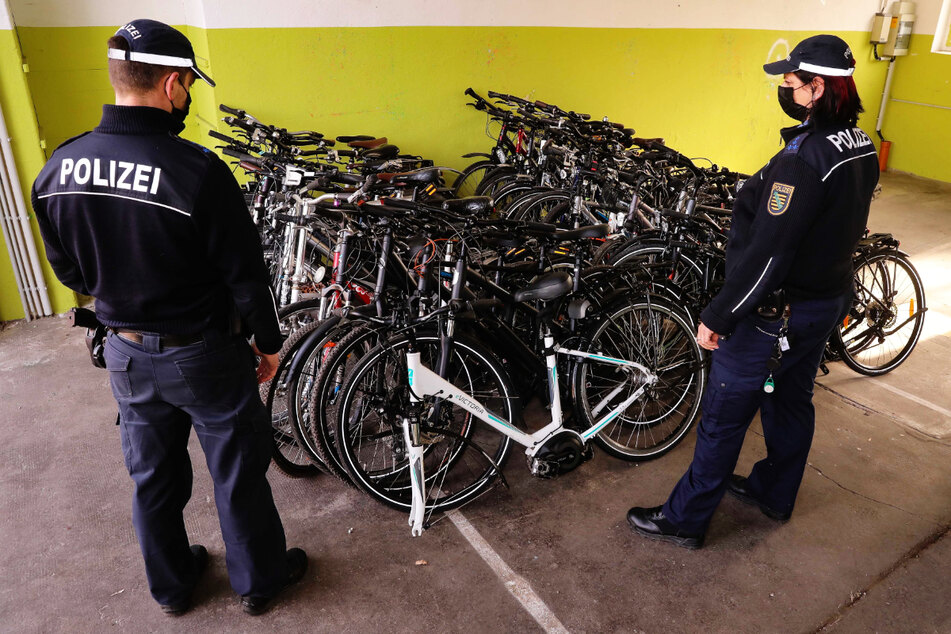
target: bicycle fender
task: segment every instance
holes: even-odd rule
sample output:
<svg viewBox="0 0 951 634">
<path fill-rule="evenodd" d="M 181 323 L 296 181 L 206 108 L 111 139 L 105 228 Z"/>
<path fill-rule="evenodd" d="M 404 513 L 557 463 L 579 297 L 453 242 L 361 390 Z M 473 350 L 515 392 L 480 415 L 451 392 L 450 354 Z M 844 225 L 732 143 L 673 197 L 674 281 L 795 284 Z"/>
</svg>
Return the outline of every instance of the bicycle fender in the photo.
<svg viewBox="0 0 951 634">
<path fill-rule="evenodd" d="M 479 152 L 473 152 L 462 155 L 462 158 L 468 158 L 481 157 L 486 158 L 491 160 L 493 158 L 491 154 L 487 153 Z"/>
</svg>

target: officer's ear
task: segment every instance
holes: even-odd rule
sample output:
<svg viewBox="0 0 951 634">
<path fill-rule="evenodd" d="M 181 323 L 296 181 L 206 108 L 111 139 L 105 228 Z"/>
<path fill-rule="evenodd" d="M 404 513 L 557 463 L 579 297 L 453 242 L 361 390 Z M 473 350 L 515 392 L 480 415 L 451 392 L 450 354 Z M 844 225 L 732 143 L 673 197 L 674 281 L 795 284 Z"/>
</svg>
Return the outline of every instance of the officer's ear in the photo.
<svg viewBox="0 0 951 634">
<path fill-rule="evenodd" d="M 173 101 L 173 96 L 179 81 L 180 73 L 177 71 L 173 71 L 165 76 L 162 82 L 163 91 L 166 97 L 169 101 Z"/>
<path fill-rule="evenodd" d="M 824 78 L 820 76 L 815 76 L 812 81 L 813 101 L 817 101 L 821 98 L 824 93 L 825 82 Z"/>
</svg>

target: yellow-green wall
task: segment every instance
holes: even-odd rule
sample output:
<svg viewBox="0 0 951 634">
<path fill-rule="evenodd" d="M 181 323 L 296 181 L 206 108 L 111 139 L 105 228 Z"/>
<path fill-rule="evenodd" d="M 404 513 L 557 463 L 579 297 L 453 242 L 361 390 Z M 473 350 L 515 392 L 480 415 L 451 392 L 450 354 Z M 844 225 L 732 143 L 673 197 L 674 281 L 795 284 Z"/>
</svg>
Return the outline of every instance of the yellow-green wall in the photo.
<svg viewBox="0 0 951 634">
<path fill-rule="evenodd" d="M 183 27 L 218 85 L 214 90 L 200 82 L 193 91 L 194 113 L 185 136 L 206 144 L 208 128 L 219 123 L 218 102 L 244 108 L 262 120 L 292 129 L 315 129 L 329 136 L 344 134 L 384 134 L 404 149 L 457 169 L 467 164 L 461 154 L 489 149 L 484 116 L 465 106 L 464 90 L 471 86 L 481 93 L 492 90 L 536 98 L 626 123 L 642 136 L 661 136 L 689 156 L 702 156 L 742 172 L 757 169 L 779 146 L 778 128 L 791 123 L 776 105 L 776 78 L 765 76 L 760 66 L 780 38 L 792 44 L 813 33 L 743 29 L 606 29 L 538 27 L 432 27 L 213 29 Z M 19 36 L 31 69 L 28 77 L 48 154 L 63 140 L 97 124 L 102 103 L 111 101 L 103 45 L 115 28 L 19 27 Z M 951 161 L 937 152 L 951 145 L 950 111 L 891 103 L 884 133 L 894 142 L 891 167 L 951 182 Z M 951 57 L 927 53 L 931 36 L 914 36 L 911 56 L 897 61 L 893 97 L 951 106 L 947 77 L 951 77 Z M 852 46 L 859 64 L 855 78 L 868 111 L 859 124 L 872 135 L 887 64 L 874 61 L 864 32 L 838 32 Z M 37 160 L 21 168 L 23 180 L 31 180 L 40 166 Z M 3 304 L 16 296 L 3 291 Z"/>
<path fill-rule="evenodd" d="M 883 128 L 884 136 L 893 143 L 890 153 L 889 168 L 908 172 L 924 177 L 951 182 L 951 71 L 951 55 L 931 54 L 932 36 L 919 35 L 912 37 L 909 55 L 896 59 L 891 94 L 892 99 L 942 106 L 938 108 L 893 101 L 888 102 Z M 871 118 L 876 116 L 881 94 L 880 88 L 870 110 Z"/>
<path fill-rule="evenodd" d="M 26 74 L 22 67 L 20 47 L 14 30 L 0 29 L 0 101 L 16 164 L 19 173 L 24 200 L 29 202 L 32 180 L 46 161 L 40 146 L 37 122 Z M 23 318 L 24 314 L 16 284 L 12 263 L 7 256 L 7 245 L 0 234 L 0 321 Z M 57 282 L 44 258 L 43 271 L 54 308 L 57 312 L 64 311 L 75 304 L 75 295 Z M 28 209 L 37 243 L 39 252 L 43 252 L 32 209 Z M 68 115 L 61 113 L 60 118 Z"/>
</svg>

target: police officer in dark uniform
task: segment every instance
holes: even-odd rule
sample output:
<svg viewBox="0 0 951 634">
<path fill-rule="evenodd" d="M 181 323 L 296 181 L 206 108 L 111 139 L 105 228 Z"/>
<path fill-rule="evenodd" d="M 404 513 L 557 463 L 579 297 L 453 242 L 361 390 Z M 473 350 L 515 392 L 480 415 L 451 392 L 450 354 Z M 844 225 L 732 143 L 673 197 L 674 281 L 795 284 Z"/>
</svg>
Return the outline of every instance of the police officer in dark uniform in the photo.
<svg viewBox="0 0 951 634">
<path fill-rule="evenodd" d="M 76 292 L 95 297 L 98 319 L 110 329 L 104 353 L 113 392 L 119 406 L 121 442 L 126 465 L 135 484 L 133 518 L 152 595 L 168 615 L 184 613 L 209 555 L 203 546 L 189 544 L 181 512 L 191 495 L 192 469 L 186 444 L 194 426 L 212 476 L 230 581 L 246 612 L 259 615 L 282 589 L 303 576 L 308 561 L 302 549 L 286 550 L 285 535 L 265 474 L 270 461 L 272 429 L 255 384 L 273 376 L 282 339 L 259 240 L 239 187 L 226 164 L 208 149 L 179 138 L 190 103 L 190 87 L 197 77 L 214 87 L 214 82 L 196 66 L 193 48 L 185 36 L 165 23 L 138 19 L 120 28 L 108 44 L 110 79 L 116 93 L 116 105 L 105 105 L 99 127 L 64 143 L 54 152 L 34 183 L 32 199 L 50 263 L 59 280 Z M 255 337 L 252 345 L 240 334 L 244 332 Z"/>
<path fill-rule="evenodd" d="M 869 137 L 855 125 L 862 108 L 853 79 L 854 59 L 846 42 L 832 35 L 818 35 L 801 41 L 785 60 L 763 65 L 767 73 L 785 75 L 777 93 L 784 112 L 803 123 L 781 131 L 786 146 L 742 186 L 736 198 L 726 255 L 726 276 L 723 288 L 701 314 L 697 338 L 702 347 L 714 351 L 693 461 L 662 507 L 632 507 L 627 517 L 634 531 L 646 537 L 668 541 L 689 548 L 700 548 L 709 522 L 725 491 L 756 507 L 773 520 L 786 521 L 792 513 L 814 433 L 813 383 L 827 340 L 851 303 L 852 253 L 866 226 L 870 202 L 880 174 L 875 149 Z M 732 475 L 748 426 L 759 409 L 767 452 L 747 477 Z"/>
</svg>

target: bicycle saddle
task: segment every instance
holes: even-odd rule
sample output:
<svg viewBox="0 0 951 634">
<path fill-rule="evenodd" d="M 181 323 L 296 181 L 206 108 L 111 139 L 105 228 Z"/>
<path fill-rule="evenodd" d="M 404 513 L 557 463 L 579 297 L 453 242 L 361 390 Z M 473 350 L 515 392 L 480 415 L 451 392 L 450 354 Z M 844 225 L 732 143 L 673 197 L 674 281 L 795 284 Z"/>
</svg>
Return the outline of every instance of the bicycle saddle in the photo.
<svg viewBox="0 0 951 634">
<path fill-rule="evenodd" d="M 355 141 L 368 141 L 373 140 L 378 137 L 370 135 L 351 135 L 347 136 L 337 136 L 336 141 L 343 143 L 349 143 Z"/>
<path fill-rule="evenodd" d="M 552 272 L 538 276 L 527 286 L 515 292 L 513 297 L 516 302 L 523 302 L 539 300 L 545 301 L 564 296 L 572 290 L 572 278 L 567 272 Z"/>
<path fill-rule="evenodd" d="M 559 231 L 552 236 L 560 241 L 571 241 L 583 239 L 600 238 L 607 236 L 610 232 L 610 228 L 608 224 L 598 224 L 565 231 Z"/>
<path fill-rule="evenodd" d="M 394 145 L 382 145 L 371 150 L 369 150 L 363 155 L 367 159 L 389 159 L 396 158 L 400 153 L 399 147 Z"/>
<path fill-rule="evenodd" d="M 439 168 L 432 167 L 405 172 L 386 172 L 377 174 L 377 178 L 383 181 L 400 185 L 424 185 L 437 183 L 441 175 Z"/>
<path fill-rule="evenodd" d="M 486 215 L 494 208 L 494 202 L 491 197 L 483 196 L 473 196 L 468 198 L 452 199 L 443 202 L 443 208 L 448 211 L 462 215 L 476 215 L 474 216 Z"/>
<path fill-rule="evenodd" d="M 346 143 L 351 147 L 365 149 L 375 149 L 385 145 L 388 141 L 387 137 L 382 137 L 380 138 L 376 138 L 365 140 L 353 140 Z"/>
</svg>

